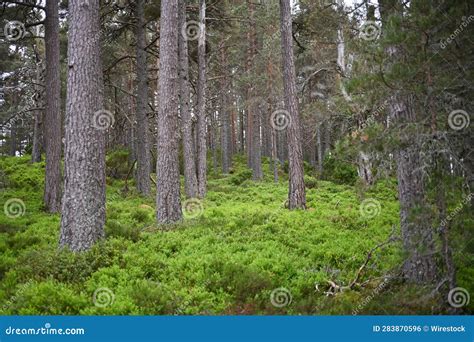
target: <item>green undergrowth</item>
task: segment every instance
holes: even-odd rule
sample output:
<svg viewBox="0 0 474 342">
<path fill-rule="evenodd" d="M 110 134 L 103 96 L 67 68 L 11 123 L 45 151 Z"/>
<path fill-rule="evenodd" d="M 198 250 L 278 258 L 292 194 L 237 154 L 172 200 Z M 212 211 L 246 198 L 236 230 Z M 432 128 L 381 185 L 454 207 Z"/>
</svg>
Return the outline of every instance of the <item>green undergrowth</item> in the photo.
<svg viewBox="0 0 474 342">
<path fill-rule="evenodd" d="M 361 274 L 360 282 L 372 279 L 365 286 L 333 295 L 326 294 L 329 281 L 346 286 L 355 276 L 371 248 L 388 238 L 393 228 L 398 229 L 398 206 L 395 181 L 382 180 L 363 194 L 353 186 L 319 180 L 307 173 L 307 210 L 286 210 L 287 176 L 280 170 L 280 182 L 274 183 L 269 161 L 264 162 L 265 181 L 254 182 L 242 156 L 236 156 L 231 174 L 224 176 L 210 173 L 208 193 L 200 211 L 171 227 L 156 226 L 154 216 L 154 195 L 146 198 L 136 195 L 132 180 L 107 179 L 107 207 L 106 238 L 87 252 L 75 254 L 58 248 L 60 217 L 43 212 L 42 199 L 44 163 L 30 164 L 27 157 L 0 159 L 2 167 L 2 182 L 1 207 L 10 199 L 20 199 L 24 204 L 24 214 L 16 218 L 0 215 L 0 314 L 99 314 L 339 314 L 430 313 L 430 302 L 416 303 L 420 289 L 393 282 L 386 284 L 380 277 L 400 265 L 402 258 L 399 245 L 394 243 L 376 251 Z M 378 215 L 369 218 L 360 213 L 361 203 L 369 198 L 381 204 Z M 366 301 L 376 290 L 378 295 Z M 279 305 L 281 297 L 286 305 Z M 283 297 L 274 294 L 283 291 Z M 383 291 L 377 291 L 383 283 Z"/>
</svg>

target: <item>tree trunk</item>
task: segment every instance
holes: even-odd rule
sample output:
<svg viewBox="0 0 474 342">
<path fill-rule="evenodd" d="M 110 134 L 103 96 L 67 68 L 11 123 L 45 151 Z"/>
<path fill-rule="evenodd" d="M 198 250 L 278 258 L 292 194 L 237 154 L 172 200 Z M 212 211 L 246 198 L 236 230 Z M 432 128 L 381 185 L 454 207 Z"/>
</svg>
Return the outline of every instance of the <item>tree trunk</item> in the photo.
<svg viewBox="0 0 474 342">
<path fill-rule="evenodd" d="M 197 146 L 198 166 L 197 174 L 198 178 L 198 196 L 201 198 L 205 197 L 207 189 L 207 156 L 206 133 L 206 63 L 206 28 L 205 24 L 206 10 L 206 4 L 205 0 L 200 0 L 199 21 L 200 26 L 198 42 L 198 80 L 197 103 L 198 108 L 197 119 L 197 136 L 198 142 Z"/>
<path fill-rule="evenodd" d="M 157 203 L 156 207 L 158 223 L 172 223 L 181 220 L 182 216 L 180 197 L 180 185 L 177 126 L 178 114 L 177 98 L 178 76 L 178 35 L 181 31 L 178 26 L 178 0 L 162 0 L 161 5 L 160 35 L 159 100 L 159 111 L 157 119 L 158 130 L 157 141 Z"/>
<path fill-rule="evenodd" d="M 62 207 L 60 246 L 69 248 L 74 251 L 81 251 L 89 249 L 95 242 L 104 236 L 103 226 L 105 221 L 105 135 L 104 131 L 113 119 L 108 112 L 104 111 L 103 102 L 103 86 L 100 44 L 99 40 L 90 41 L 90 38 L 100 32 L 99 0 L 90 0 L 86 2 L 69 2 L 69 9 L 70 21 L 68 43 L 68 74 L 65 133 L 65 154 L 64 158 L 65 174 L 64 193 Z"/>
<path fill-rule="evenodd" d="M 45 40 L 46 62 L 46 103 L 44 133 L 44 140 L 46 156 L 45 181 L 44 194 L 44 202 L 46 210 L 50 212 L 59 212 L 61 205 L 61 150 L 62 145 L 61 138 L 60 71 L 59 30 L 58 1 L 50 0 L 46 2 Z"/>
<path fill-rule="evenodd" d="M 31 161 L 32 163 L 36 163 L 41 162 L 42 158 L 41 157 L 41 142 L 42 120 L 42 114 L 40 110 L 38 110 L 34 112 L 34 124 L 33 137 L 32 150 Z"/>
<path fill-rule="evenodd" d="M 36 110 L 34 113 L 34 127 L 33 134 L 31 162 L 34 163 L 41 162 L 42 157 L 41 155 L 43 131 L 43 114 L 41 110 Z M 34 101 L 36 108 L 40 108 L 44 106 L 43 95 L 43 91 L 42 87 L 45 84 L 41 84 L 42 65 L 38 49 L 35 43 L 34 48 L 36 67 L 35 83 L 34 90 L 34 94 L 35 101 Z M 39 31 L 39 27 L 37 27 L 37 34 Z"/>
<path fill-rule="evenodd" d="M 182 125 L 183 156 L 184 162 L 185 193 L 188 198 L 194 198 L 198 196 L 198 189 L 195 154 L 192 124 L 192 120 L 189 107 L 190 94 L 189 85 L 189 68 L 188 47 L 188 43 L 185 35 L 179 33 L 178 37 L 180 85 L 180 105 Z M 179 0 L 179 28 L 186 26 L 186 6 L 187 0 Z"/>
<path fill-rule="evenodd" d="M 322 139 L 322 123 L 318 125 L 317 126 L 316 131 L 316 135 L 317 155 L 317 169 L 320 177 L 322 175 L 323 171 L 323 165 L 324 153 Z"/>
<path fill-rule="evenodd" d="M 398 150 L 395 154 L 397 165 L 397 173 L 400 208 L 400 222 L 403 244 L 407 257 L 403 266 L 403 272 L 406 279 L 411 282 L 420 283 L 434 283 L 437 277 L 438 271 L 434 253 L 435 249 L 433 231 L 431 226 L 432 220 L 426 200 L 420 161 L 420 150 L 417 144 L 416 137 L 410 137 L 410 141 L 402 141 Z M 389 118 L 402 129 L 407 125 L 416 121 L 416 114 L 413 96 L 405 93 L 401 90 L 395 90 L 389 100 Z M 386 23 L 391 15 L 401 16 L 402 10 L 397 2 L 392 0 L 380 1 L 380 13 Z M 390 65 L 401 62 L 403 58 L 402 50 L 396 45 L 392 45 L 385 49 L 390 59 Z"/>
<path fill-rule="evenodd" d="M 304 180 L 303 155 L 302 149 L 300 121 L 298 108 L 293 50 L 292 39 L 292 24 L 290 0 L 280 0 L 281 26 L 282 51 L 285 101 L 285 105 L 289 115 L 289 125 L 286 127 L 288 143 L 289 175 L 289 192 L 288 205 L 289 209 L 302 208 L 306 208 L 306 198 Z"/>
<path fill-rule="evenodd" d="M 147 65 L 147 60 L 145 48 L 146 46 L 146 37 L 144 15 L 144 0 L 137 0 L 136 5 L 136 15 L 137 19 L 136 28 L 136 37 L 137 43 L 136 47 L 137 79 L 138 83 L 137 88 L 137 110 L 136 115 L 137 127 L 136 152 L 137 162 L 136 183 L 137 189 L 139 193 L 146 196 L 150 194 L 150 157 L 148 135 L 148 120 L 146 115 L 148 104 Z"/>
<path fill-rule="evenodd" d="M 222 91 L 221 100 L 220 112 L 221 120 L 221 134 L 222 138 L 221 140 L 222 164 L 222 171 L 224 174 L 228 174 L 231 163 L 231 140 L 230 115 L 228 107 L 228 81 L 226 75 L 228 71 L 227 68 L 227 56 L 224 38 L 221 44 L 220 62 L 223 73 L 221 80 L 221 93 Z"/>
</svg>

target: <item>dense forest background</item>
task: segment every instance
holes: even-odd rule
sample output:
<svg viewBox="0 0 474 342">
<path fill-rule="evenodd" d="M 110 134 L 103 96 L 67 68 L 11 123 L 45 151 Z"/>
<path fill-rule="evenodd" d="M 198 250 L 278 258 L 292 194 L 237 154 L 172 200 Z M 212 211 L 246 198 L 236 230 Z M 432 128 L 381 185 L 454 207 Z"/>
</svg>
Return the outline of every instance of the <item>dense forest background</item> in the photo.
<svg viewBox="0 0 474 342">
<path fill-rule="evenodd" d="M 0 314 L 458 314 L 474 312 L 470 294 L 474 292 L 473 140 L 474 7 L 470 0 L 378 0 L 195 0 L 19 0 L 0 3 Z"/>
</svg>

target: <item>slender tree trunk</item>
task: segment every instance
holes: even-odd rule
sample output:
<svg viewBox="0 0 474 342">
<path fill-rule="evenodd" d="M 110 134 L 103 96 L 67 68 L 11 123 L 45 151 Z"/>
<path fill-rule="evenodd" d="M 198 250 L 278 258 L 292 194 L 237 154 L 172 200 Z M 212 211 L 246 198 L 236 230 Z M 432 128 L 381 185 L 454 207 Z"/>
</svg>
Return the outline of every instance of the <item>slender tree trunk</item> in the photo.
<svg viewBox="0 0 474 342">
<path fill-rule="evenodd" d="M 231 138 L 230 115 L 228 107 L 228 81 L 226 75 L 228 71 L 227 68 L 227 52 L 225 46 L 224 47 L 225 42 L 223 38 L 221 45 L 220 63 L 224 74 L 222 75 L 221 82 L 221 108 L 220 112 L 222 125 L 221 126 L 221 133 L 222 137 L 221 141 L 222 149 L 221 147 L 222 157 L 222 172 L 225 174 L 229 173 L 229 169 L 231 164 Z"/>
<path fill-rule="evenodd" d="M 137 19 L 136 28 L 136 35 L 137 43 L 136 47 L 137 69 L 137 110 L 136 114 L 137 126 L 136 152 L 137 160 L 137 166 L 136 181 L 137 189 L 139 193 L 146 196 L 150 194 L 150 152 L 148 137 L 148 121 L 146 113 L 148 105 L 147 64 L 147 60 L 145 48 L 146 46 L 146 37 L 144 15 L 144 4 L 145 0 L 136 0 L 136 15 Z"/>
<path fill-rule="evenodd" d="M 180 93 L 180 105 L 182 125 L 183 156 L 184 162 L 185 193 L 188 198 L 194 198 L 198 196 L 198 188 L 196 168 L 196 164 L 192 122 L 189 106 L 190 95 L 189 84 L 189 70 L 188 43 L 186 37 L 181 32 L 178 36 L 179 53 Z M 186 26 L 186 6 L 187 0 L 179 0 L 179 28 Z"/>
<path fill-rule="evenodd" d="M 61 205 L 61 186 L 62 182 L 61 175 L 61 152 L 62 148 L 61 135 L 60 73 L 59 27 L 58 1 L 54 0 L 47 0 L 46 5 L 45 38 L 46 64 L 46 103 L 44 133 L 44 141 L 46 156 L 45 181 L 44 194 L 44 202 L 46 210 L 50 212 L 59 212 Z"/>
<path fill-rule="evenodd" d="M 31 161 L 32 163 L 36 163 L 41 162 L 42 158 L 41 157 L 41 142 L 42 120 L 42 115 L 41 111 L 37 110 L 34 114 L 34 124 L 33 137 L 32 150 Z"/>
<path fill-rule="evenodd" d="M 317 126 L 316 131 L 316 135 L 317 155 L 317 169 L 320 176 L 322 175 L 323 171 L 323 163 L 324 153 L 322 139 L 322 123 L 318 125 Z"/>
<path fill-rule="evenodd" d="M 17 146 L 17 122 L 15 121 L 13 121 L 11 125 L 10 132 L 10 142 L 9 155 L 12 156 L 16 156 Z"/>
<path fill-rule="evenodd" d="M 177 97 L 178 79 L 178 35 L 181 31 L 178 26 L 178 0 L 162 0 L 161 4 L 160 37 L 160 58 L 159 93 L 159 111 L 157 119 L 158 130 L 157 143 L 157 219 L 158 223 L 172 223 L 181 220 L 182 216 L 180 197 L 180 185 L 177 126 L 178 118 L 178 101 Z"/>
<path fill-rule="evenodd" d="M 290 124 L 286 127 L 288 143 L 289 175 L 289 192 L 288 205 L 289 209 L 302 208 L 306 208 L 306 198 L 304 180 L 303 155 L 302 149 L 300 119 L 298 107 L 296 85 L 292 38 L 292 24 L 290 0 L 280 0 L 281 26 L 282 51 L 285 101 L 285 105 L 289 115 Z"/>
<path fill-rule="evenodd" d="M 103 226 L 105 221 L 105 133 L 104 129 L 111 123 L 112 118 L 104 111 L 103 102 L 103 86 L 100 44 L 99 40 L 93 41 L 89 44 L 84 44 L 100 31 L 99 0 L 89 0 L 88 2 L 74 1 L 69 3 L 69 9 L 70 21 L 68 43 L 68 74 L 65 134 L 65 154 L 64 158 L 65 174 L 64 193 L 62 207 L 60 246 L 69 248 L 74 251 L 81 251 L 89 249 L 95 242 L 104 236 Z M 107 125 L 103 126 L 105 118 Z"/>
<path fill-rule="evenodd" d="M 198 164 L 197 168 L 198 188 L 198 196 L 201 198 L 205 197 L 207 190 L 207 156 L 206 133 L 206 82 L 206 26 L 205 22 L 206 14 L 206 4 L 205 0 L 200 0 L 199 20 L 200 28 L 198 42 L 198 84 L 197 103 L 198 109 L 197 118 L 197 137 L 198 141 L 197 148 Z"/>
<path fill-rule="evenodd" d="M 43 115 L 41 110 L 36 110 L 34 113 L 34 124 L 32 148 L 31 162 L 34 163 L 40 162 L 42 158 L 41 156 L 42 142 L 41 142 L 43 134 L 42 133 L 42 129 Z M 35 79 L 36 85 L 34 86 L 35 98 L 35 106 L 39 108 L 43 107 L 44 103 L 43 98 L 43 91 L 41 83 L 42 65 L 37 48 L 35 43 L 34 48 L 36 67 L 36 72 Z M 39 32 L 39 27 L 37 27 L 37 32 Z"/>
</svg>

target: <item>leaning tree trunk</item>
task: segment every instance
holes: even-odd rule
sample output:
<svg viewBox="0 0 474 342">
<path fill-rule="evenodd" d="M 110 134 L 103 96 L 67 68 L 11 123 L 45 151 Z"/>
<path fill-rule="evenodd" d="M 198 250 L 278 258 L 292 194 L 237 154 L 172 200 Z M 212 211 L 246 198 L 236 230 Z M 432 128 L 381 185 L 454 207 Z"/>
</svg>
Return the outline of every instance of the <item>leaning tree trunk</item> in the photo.
<svg viewBox="0 0 474 342">
<path fill-rule="evenodd" d="M 181 31 L 178 27 L 178 0 L 162 0 L 161 5 L 160 35 L 159 100 L 157 123 L 158 127 L 157 142 L 157 195 L 156 206 L 158 223 L 172 223 L 181 220 L 182 214 L 180 196 L 180 185 L 177 124 L 178 120 L 177 92 L 178 84 L 178 35 Z"/>
<path fill-rule="evenodd" d="M 282 51 L 284 83 L 285 101 L 286 110 L 289 115 L 289 123 L 287 127 L 289 170 L 289 188 L 288 205 L 289 209 L 302 208 L 306 208 L 306 198 L 304 180 L 303 155 L 302 149 L 300 121 L 298 108 L 293 50 L 292 39 L 292 25 L 290 0 L 280 0 L 281 26 Z"/>
<path fill-rule="evenodd" d="M 148 122 L 146 113 L 147 109 L 148 101 L 147 70 L 146 45 L 146 39 L 144 15 L 144 0 L 137 0 L 136 5 L 136 15 L 137 19 L 136 34 L 137 43 L 136 47 L 137 69 L 137 107 L 136 118 L 137 124 L 136 131 L 137 135 L 136 142 L 137 171 L 136 176 L 136 184 L 138 192 L 143 195 L 150 195 L 150 156 L 148 136 Z"/>
<path fill-rule="evenodd" d="M 81 251 L 89 249 L 95 242 L 104 236 L 105 208 L 105 131 L 114 119 L 109 112 L 104 110 L 103 103 L 103 75 L 101 62 L 100 43 L 99 39 L 89 40 L 100 32 L 100 23 L 99 0 L 89 0 L 88 2 L 78 1 L 69 2 L 70 23 L 68 41 L 68 74 L 66 108 L 65 137 L 65 154 L 64 158 L 65 174 L 64 193 L 62 207 L 60 246 L 69 248 L 74 251 Z"/>
<path fill-rule="evenodd" d="M 189 198 L 193 198 L 197 197 L 198 193 L 195 152 L 193 135 L 192 122 L 189 106 L 190 93 L 189 86 L 189 68 L 188 43 L 185 35 L 181 34 L 178 35 L 179 61 L 180 93 L 180 105 L 182 125 L 182 133 L 184 168 L 185 190 L 186 196 Z M 179 0 L 179 28 L 186 26 L 186 0 Z"/>
<path fill-rule="evenodd" d="M 45 208 L 50 212 L 59 212 L 61 205 L 61 164 L 60 166 L 62 145 L 61 139 L 60 88 L 60 73 L 59 26 L 58 1 L 47 0 L 46 5 L 45 38 L 46 70 L 46 105 L 44 127 L 44 141 L 46 156 L 44 199 Z"/>
<path fill-rule="evenodd" d="M 198 46 L 198 80 L 197 103 L 198 108 L 197 119 L 197 137 L 198 141 L 197 146 L 197 158 L 198 194 L 200 198 L 205 197 L 207 189 L 207 156 L 206 133 L 206 63 L 206 28 L 205 24 L 206 8 L 206 4 L 205 0 L 200 0 L 199 23 L 200 27 L 199 31 Z"/>
</svg>

